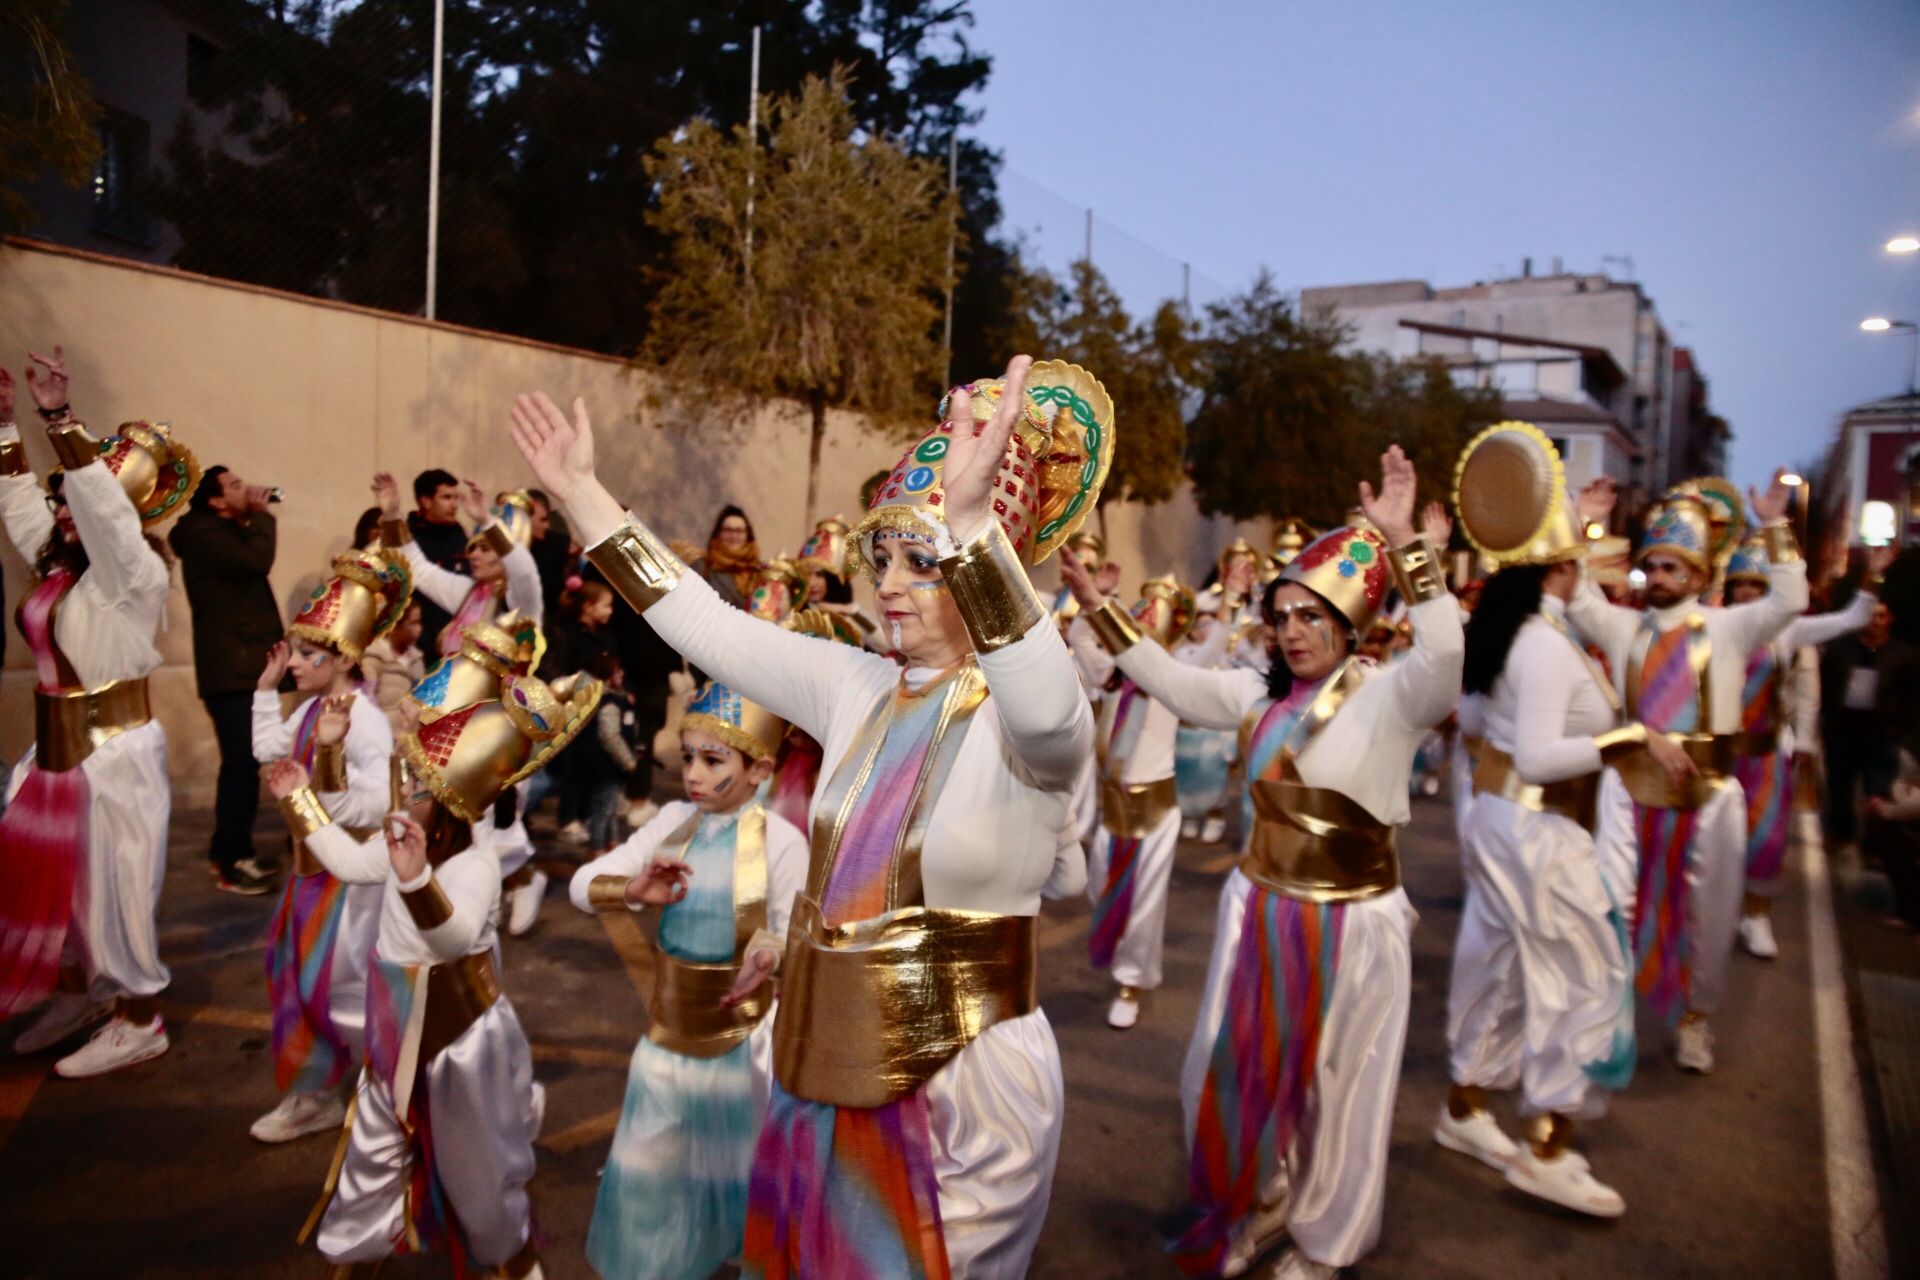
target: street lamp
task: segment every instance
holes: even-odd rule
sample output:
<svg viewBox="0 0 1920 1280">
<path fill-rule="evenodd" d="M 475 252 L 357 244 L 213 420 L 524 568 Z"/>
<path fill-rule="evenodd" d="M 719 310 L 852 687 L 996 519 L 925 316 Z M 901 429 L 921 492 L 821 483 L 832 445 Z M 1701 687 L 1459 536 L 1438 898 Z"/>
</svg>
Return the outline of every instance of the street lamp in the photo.
<svg viewBox="0 0 1920 1280">
<path fill-rule="evenodd" d="M 1900 472 L 1903 487 L 1902 502 L 1903 519 L 1900 528 L 1900 542 L 1904 545 L 1913 513 L 1911 496 L 1912 478 L 1909 472 L 1909 461 L 1912 450 L 1916 388 L 1916 373 L 1920 368 L 1920 326 L 1910 321 L 1870 316 L 1860 323 L 1861 330 L 1872 333 L 1905 332 L 1909 338 L 1909 370 L 1906 392 L 1906 427 L 1903 438 Z"/>
<path fill-rule="evenodd" d="M 1920 252 L 1920 237 L 1909 235 L 1904 235 L 1888 240 L 1884 247 L 1886 252 L 1898 254 L 1908 254 Z"/>
</svg>

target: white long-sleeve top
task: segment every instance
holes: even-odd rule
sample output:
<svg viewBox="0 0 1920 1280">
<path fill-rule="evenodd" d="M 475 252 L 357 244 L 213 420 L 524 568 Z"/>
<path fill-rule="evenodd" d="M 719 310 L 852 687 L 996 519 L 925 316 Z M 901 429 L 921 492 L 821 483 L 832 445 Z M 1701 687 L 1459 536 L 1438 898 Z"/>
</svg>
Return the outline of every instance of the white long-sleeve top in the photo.
<svg viewBox="0 0 1920 1280">
<path fill-rule="evenodd" d="M 472 845 L 409 883 L 402 884 L 393 869 L 383 830 L 359 842 L 336 821 L 308 836 L 306 846 L 333 875 L 347 884 L 384 884 L 375 950 L 383 961 L 406 966 L 440 964 L 492 949 L 496 937 L 501 873 L 489 822 L 472 825 Z M 429 879 L 436 880 L 452 907 L 451 918 L 430 930 L 422 931 L 415 923 L 401 894 L 425 886 Z"/>
<path fill-rule="evenodd" d="M 1879 600 L 1873 592 L 1857 591 L 1844 609 L 1821 614 L 1796 617 L 1774 641 L 1776 663 L 1781 674 L 1778 695 L 1781 700 L 1781 723 L 1793 729 L 1792 749 L 1797 752 L 1818 751 L 1819 681 L 1817 662 L 1802 664 L 1797 660 L 1801 649 L 1820 645 L 1866 627 Z"/>
<path fill-rule="evenodd" d="M 171 580 L 165 563 L 145 541 L 138 513 L 107 465 L 97 461 L 65 471 L 63 493 L 90 564 L 62 603 L 55 620 L 54 640 L 84 686 L 94 690 L 108 683 L 145 677 L 160 665 L 161 658 L 153 640 L 163 618 Z M 19 555 L 31 565 L 56 524 L 39 481 L 32 475 L 0 477 L 0 520 Z M 0 442 L 19 440 L 17 426 L 0 425 Z"/>
<path fill-rule="evenodd" d="M 370 697 L 355 693 L 349 709 L 349 724 L 344 744 L 348 789 L 344 792 L 320 792 L 321 801 L 336 822 L 359 830 L 378 826 L 390 808 L 389 762 L 395 746 L 390 721 Z M 254 758 L 262 763 L 291 757 L 298 726 L 316 699 L 312 696 L 301 701 L 291 715 L 283 717 L 278 693 L 256 690 L 252 705 L 252 742 Z"/>
<path fill-rule="evenodd" d="M 448 613 L 456 615 L 476 584 L 473 578 L 443 568 L 428 558 L 410 538 L 400 545 L 412 571 L 414 589 Z M 530 549 L 516 542 L 501 560 L 506 579 L 503 610 L 515 610 L 536 623 L 543 622 L 543 595 L 540 574 Z M 474 532 L 478 533 L 499 522 L 492 516 Z"/>
<path fill-rule="evenodd" d="M 1808 590 L 1804 562 L 1796 561 L 1769 567 L 1770 590 L 1764 598 L 1745 604 L 1719 607 L 1704 605 L 1695 596 L 1663 609 L 1638 610 L 1609 603 L 1585 571 L 1566 613 L 1580 637 L 1604 651 L 1618 691 L 1630 707 L 1633 701 L 1627 690 L 1631 650 L 1645 619 L 1662 633 L 1682 624 L 1691 612 L 1703 614 L 1710 651 L 1708 674 L 1712 721 L 1707 731 L 1720 735 L 1739 731 L 1746 669 L 1752 650 L 1771 641 L 1808 606 Z"/>
<path fill-rule="evenodd" d="M 662 806 L 656 816 L 615 848 L 579 868 L 570 882 L 569 895 L 574 905 L 582 911 L 592 911 L 588 896 L 591 883 L 598 876 L 618 876 L 629 881 L 654 861 L 661 845 L 696 814 L 697 807 L 684 799 Z M 791 823 L 768 809 L 766 813 L 765 855 L 766 859 L 766 932 L 782 940 L 785 936 L 794 898 L 805 890 L 810 851 L 806 837 Z"/>
<path fill-rule="evenodd" d="M 1384 824 L 1399 825 L 1409 821 L 1408 782 L 1415 754 L 1428 733 L 1451 712 L 1459 696 L 1465 639 L 1452 595 L 1444 595 L 1411 608 L 1414 644 L 1401 661 L 1375 669 L 1301 752 L 1295 763 L 1305 784 L 1344 793 Z M 1268 698 L 1265 676 L 1248 669 L 1208 670 L 1181 664 L 1157 645 L 1141 642 L 1118 656 L 1118 667 L 1167 706 L 1180 720 L 1203 728 L 1237 729 L 1248 712 Z"/>
<path fill-rule="evenodd" d="M 1145 717 L 1131 753 L 1117 763 L 1110 758 L 1108 767 L 1118 766 L 1118 783 L 1131 786 L 1173 776 L 1176 741 L 1180 720 L 1159 700 L 1142 688 L 1139 695 L 1146 700 Z M 1098 702 L 1117 700 L 1118 694 L 1105 688 L 1118 667 L 1114 659 L 1099 642 L 1085 616 L 1079 616 L 1069 626 L 1067 639 L 1077 665 L 1090 682 L 1089 695 Z M 1097 733 L 1112 732 L 1104 716 L 1096 726 Z M 1142 644 L 1157 643 L 1145 639 Z"/>
<path fill-rule="evenodd" d="M 1522 782 L 1539 785 L 1560 781 L 1599 771 L 1602 761 L 1592 737 L 1616 726 L 1618 717 L 1597 672 L 1571 635 L 1554 625 L 1553 619 L 1564 621 L 1566 605 L 1554 596 L 1542 599 L 1541 613 L 1526 620 L 1515 635 L 1500 677 L 1483 701 L 1483 734 L 1493 746 L 1511 755 Z"/>
<path fill-rule="evenodd" d="M 925 906 L 1021 916 L 1037 914 L 1042 893 L 1067 850 L 1057 834 L 1071 822 L 1069 799 L 1076 774 L 1092 751 L 1093 719 L 1070 655 L 1055 625 L 1037 625 L 1018 641 L 977 659 L 989 693 L 967 722 L 954 765 L 933 805 L 920 864 Z M 823 745 L 823 765 L 812 801 L 816 803 L 857 736 L 902 680 L 912 689 L 924 688 L 941 673 L 925 668 L 902 670 L 887 658 L 779 628 L 726 605 L 698 574 L 688 573 L 642 616 L 670 646 L 721 682 L 786 719 Z"/>
</svg>

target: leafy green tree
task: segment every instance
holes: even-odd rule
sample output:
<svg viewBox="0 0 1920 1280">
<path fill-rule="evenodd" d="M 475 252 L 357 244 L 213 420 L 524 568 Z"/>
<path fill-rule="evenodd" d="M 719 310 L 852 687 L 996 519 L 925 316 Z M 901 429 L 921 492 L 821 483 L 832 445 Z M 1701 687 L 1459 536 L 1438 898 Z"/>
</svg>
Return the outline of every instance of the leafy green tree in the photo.
<svg viewBox="0 0 1920 1280">
<path fill-rule="evenodd" d="M 742 417 L 774 397 L 791 397 L 807 405 L 811 420 L 806 516 L 810 527 L 816 513 L 820 458 L 829 408 L 853 409 L 909 434 L 926 428 L 942 361 L 934 335 L 954 207 L 938 164 L 905 152 L 886 138 L 860 134 L 838 69 L 829 80 L 807 79 L 796 96 L 768 100 L 764 141 L 742 126 L 727 133 L 699 119 L 663 139 L 648 166 L 659 196 L 648 222 L 670 243 L 648 332 L 636 364 L 660 375 L 654 400 L 677 425 Z M 750 177 L 756 202 L 749 222 L 746 205 Z"/>
<path fill-rule="evenodd" d="M 29 223 L 32 209 L 17 188 L 50 171 L 73 187 L 87 181 L 100 150 L 95 127 L 101 111 L 73 61 L 61 34 L 67 0 L 9 0 L 0 10 L 0 46 L 11 52 L 13 65 L 0 75 L 0 229 L 21 229 Z"/>
</svg>

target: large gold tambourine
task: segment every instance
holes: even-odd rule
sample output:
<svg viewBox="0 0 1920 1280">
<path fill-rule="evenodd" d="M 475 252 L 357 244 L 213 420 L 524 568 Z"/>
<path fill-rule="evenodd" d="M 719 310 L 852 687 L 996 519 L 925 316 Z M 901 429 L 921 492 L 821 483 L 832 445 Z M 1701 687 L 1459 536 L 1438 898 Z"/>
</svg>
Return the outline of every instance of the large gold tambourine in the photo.
<svg viewBox="0 0 1920 1280">
<path fill-rule="evenodd" d="M 1564 465 L 1552 442 L 1534 424 L 1507 420 L 1485 429 L 1464 448 L 1455 466 L 1453 494 L 1463 533 L 1496 569 L 1525 565 L 1546 565 L 1577 558 L 1586 547 L 1566 493 Z"/>
</svg>

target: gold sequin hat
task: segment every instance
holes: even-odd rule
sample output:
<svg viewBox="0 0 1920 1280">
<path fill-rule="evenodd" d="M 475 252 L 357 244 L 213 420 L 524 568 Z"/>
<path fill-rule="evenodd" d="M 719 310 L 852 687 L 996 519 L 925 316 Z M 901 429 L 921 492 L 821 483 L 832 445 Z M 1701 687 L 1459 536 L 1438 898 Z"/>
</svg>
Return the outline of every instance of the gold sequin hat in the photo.
<svg viewBox="0 0 1920 1280">
<path fill-rule="evenodd" d="M 532 499 L 525 490 L 503 492 L 497 495 L 491 513 L 514 545 L 528 548 L 532 541 Z M 467 546 L 486 540 L 487 534 L 483 530 L 469 538 Z"/>
<path fill-rule="evenodd" d="M 1114 407 L 1104 387 L 1089 371 L 1065 361 L 1036 362 L 1029 371 L 1020 415 L 993 487 L 992 512 L 1025 564 L 1038 565 L 1071 536 L 1094 509 L 1112 461 Z M 927 538 L 945 531 L 943 468 L 955 426 L 945 418 L 950 396 L 940 404 L 941 422 L 907 451 L 875 492 L 868 514 L 852 530 L 849 562 L 871 568 L 867 559 L 869 538 L 882 532 Z M 1004 379 L 989 379 L 967 384 L 974 423 L 986 423 L 995 415 L 1004 387 Z"/>
<path fill-rule="evenodd" d="M 1698 499 L 1706 508 L 1709 519 L 1709 542 L 1712 561 L 1716 566 L 1724 563 L 1741 541 L 1746 525 L 1745 504 L 1736 485 L 1725 477 L 1693 477 L 1673 486 L 1663 497 L 1685 496 Z"/>
<path fill-rule="evenodd" d="M 1142 632 L 1158 640 L 1162 647 L 1170 650 L 1189 635 L 1199 612 L 1194 591 L 1180 584 L 1171 574 L 1142 582 L 1141 596 L 1130 613 Z"/>
<path fill-rule="evenodd" d="M 465 822 L 479 822 L 506 789 L 541 768 L 589 722 L 602 695 L 601 683 L 583 676 L 570 676 L 550 686 L 532 676 L 509 676 L 502 682 L 500 696 L 443 715 L 400 738 L 398 746 L 408 765 L 440 802 Z"/>
<path fill-rule="evenodd" d="M 1090 570 L 1097 569 L 1107 562 L 1107 550 L 1103 539 L 1093 531 L 1083 529 L 1066 539 L 1065 546 L 1083 566 Z"/>
<path fill-rule="evenodd" d="M 201 481 L 202 469 L 191 450 L 173 440 L 169 423 L 136 420 L 121 424 L 116 433 L 96 442 L 101 458 L 133 503 L 143 528 L 150 528 L 173 516 L 190 498 Z"/>
<path fill-rule="evenodd" d="M 1281 573 L 1280 580 L 1297 583 L 1319 595 L 1342 614 L 1355 636 L 1365 636 L 1386 598 L 1391 582 L 1385 540 L 1369 525 L 1364 528 L 1350 526 L 1331 530 L 1308 544 Z"/>
<path fill-rule="evenodd" d="M 844 578 L 848 572 L 850 527 L 843 517 L 837 514 L 819 522 L 798 553 L 795 564 L 803 575 L 819 570 L 832 573 Z"/>
<path fill-rule="evenodd" d="M 1271 547 L 1272 561 L 1283 570 L 1310 541 L 1313 535 L 1310 527 L 1297 518 L 1290 517 L 1280 521 L 1275 527 Z"/>
<path fill-rule="evenodd" d="M 805 604 L 807 592 L 807 575 L 783 554 L 765 565 L 759 581 L 748 600 L 748 612 L 757 618 L 776 623 L 784 621 L 796 607 Z"/>
<path fill-rule="evenodd" d="M 1734 550 L 1728 560 L 1725 571 L 1725 581 L 1730 584 L 1737 581 L 1747 581 L 1770 585 L 1770 570 L 1771 562 L 1764 540 L 1755 534 L 1745 538 Z"/>
<path fill-rule="evenodd" d="M 1694 496 L 1671 492 L 1647 510 L 1643 541 L 1635 557 L 1635 563 L 1641 563 L 1654 553 L 1671 555 L 1696 568 L 1702 575 L 1711 575 L 1713 567 L 1710 509 L 1705 502 Z"/>
<path fill-rule="evenodd" d="M 710 682 L 694 696 L 681 722 L 681 730 L 705 733 L 731 746 L 753 760 L 770 760 L 777 754 L 786 734 L 788 722 L 718 682 Z"/>
<path fill-rule="evenodd" d="M 1235 537 L 1221 552 L 1216 565 L 1219 583 L 1224 587 L 1230 564 L 1234 559 L 1244 557 L 1253 565 L 1257 576 L 1260 560 L 1259 553 L 1242 537 Z"/>
<path fill-rule="evenodd" d="M 536 668 L 546 647 L 540 627 L 518 611 L 508 611 L 490 622 L 469 623 L 462 631 L 460 651 L 437 662 L 408 693 L 405 699 L 419 708 L 421 723 L 429 723 L 445 714 L 479 702 L 498 698 L 504 681 L 511 676 L 526 675 Z"/>
<path fill-rule="evenodd" d="M 1473 438 L 1461 453 L 1454 470 L 1453 498 L 1465 536 L 1496 570 L 1518 566 L 1545 566 L 1573 560 L 1585 555 L 1588 545 L 1567 492 L 1564 466 L 1555 446 L 1534 424 L 1508 421 L 1492 425 Z"/>
<path fill-rule="evenodd" d="M 412 577 L 407 559 L 376 544 L 337 556 L 332 563 L 332 577 L 313 591 L 286 631 L 289 637 L 304 640 L 342 655 L 350 664 L 360 662 L 367 647 L 394 627 L 404 615 L 412 599 Z"/>
</svg>

